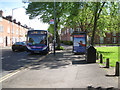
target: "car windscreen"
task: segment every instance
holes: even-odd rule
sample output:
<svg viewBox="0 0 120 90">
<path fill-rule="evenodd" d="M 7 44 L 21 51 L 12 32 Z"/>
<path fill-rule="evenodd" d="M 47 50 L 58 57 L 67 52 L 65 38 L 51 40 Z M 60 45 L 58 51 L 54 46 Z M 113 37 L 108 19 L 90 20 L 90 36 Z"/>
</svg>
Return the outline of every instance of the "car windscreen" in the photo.
<svg viewBox="0 0 120 90">
<path fill-rule="evenodd" d="M 28 35 L 27 40 L 27 44 L 32 45 L 38 45 L 42 44 L 47 45 L 47 35 L 35 34 L 36 35 L 31 34 L 33 35 Z"/>
<path fill-rule="evenodd" d="M 25 45 L 25 43 L 23 42 L 16 42 L 15 45 Z"/>
</svg>

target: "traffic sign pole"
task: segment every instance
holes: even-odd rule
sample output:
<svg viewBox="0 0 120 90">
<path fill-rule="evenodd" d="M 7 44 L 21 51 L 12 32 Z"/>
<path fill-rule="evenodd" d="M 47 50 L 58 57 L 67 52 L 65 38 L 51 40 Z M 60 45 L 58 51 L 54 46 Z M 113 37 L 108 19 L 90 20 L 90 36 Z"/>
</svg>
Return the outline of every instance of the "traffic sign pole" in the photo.
<svg viewBox="0 0 120 90">
<path fill-rule="evenodd" d="M 55 41 L 56 43 L 55 38 L 55 30 L 56 32 L 55 27 L 55 0 L 54 1 L 54 56 L 55 54 Z"/>
</svg>

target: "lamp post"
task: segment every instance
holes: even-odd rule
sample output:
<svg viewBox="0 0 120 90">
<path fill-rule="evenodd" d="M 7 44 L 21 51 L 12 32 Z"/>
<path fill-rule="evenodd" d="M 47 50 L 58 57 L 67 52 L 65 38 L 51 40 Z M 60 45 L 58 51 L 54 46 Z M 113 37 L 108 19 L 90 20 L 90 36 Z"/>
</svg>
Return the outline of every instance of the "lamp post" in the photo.
<svg viewBox="0 0 120 90">
<path fill-rule="evenodd" d="M 54 43 L 53 41 L 54 45 L 54 56 L 55 54 L 55 41 L 56 43 L 55 38 L 55 30 L 56 32 L 55 27 L 55 0 L 54 1 Z"/>
<path fill-rule="evenodd" d="M 14 23 L 12 19 L 12 43 L 13 45 L 13 28 L 14 30 L 13 23 Z M 13 8 L 12 11 L 12 17 L 13 19 L 13 11 L 16 9 L 20 8 L 22 7 L 17 7 L 17 8 Z M 24 6 L 21 8 L 26 8 Z"/>
</svg>

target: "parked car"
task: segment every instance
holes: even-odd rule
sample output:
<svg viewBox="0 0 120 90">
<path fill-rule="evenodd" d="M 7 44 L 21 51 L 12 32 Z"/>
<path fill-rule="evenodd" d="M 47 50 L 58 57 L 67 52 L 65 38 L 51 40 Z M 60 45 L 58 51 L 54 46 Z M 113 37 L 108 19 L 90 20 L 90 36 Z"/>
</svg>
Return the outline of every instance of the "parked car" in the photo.
<svg viewBox="0 0 120 90">
<path fill-rule="evenodd" d="M 12 51 L 17 51 L 15 50 L 20 51 L 25 51 L 26 49 L 26 43 L 24 42 L 17 42 L 13 44 L 12 47 Z"/>
</svg>

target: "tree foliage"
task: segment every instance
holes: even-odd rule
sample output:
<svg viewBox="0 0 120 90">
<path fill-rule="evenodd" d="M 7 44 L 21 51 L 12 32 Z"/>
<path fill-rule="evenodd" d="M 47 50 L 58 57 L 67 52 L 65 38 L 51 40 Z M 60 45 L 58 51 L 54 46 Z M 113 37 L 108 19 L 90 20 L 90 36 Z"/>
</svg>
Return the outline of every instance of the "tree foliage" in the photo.
<svg viewBox="0 0 120 90">
<path fill-rule="evenodd" d="M 27 12 L 25 13 L 29 14 L 30 19 L 32 19 L 36 17 L 38 17 L 45 23 L 50 23 L 48 22 L 52 19 L 54 19 L 54 6 L 54 2 L 38 2 L 40 3 L 36 2 L 33 2 L 29 4 L 27 10 L 26 8 Z M 66 10 L 67 6 L 65 5 L 68 4 L 64 2 L 60 3 L 62 2 L 56 2 L 55 5 L 56 3 L 55 10 L 55 16 L 56 14 L 55 21 L 56 35 L 56 39 L 57 41 L 56 40 L 59 49 L 60 45 L 60 38 L 58 32 L 59 28 L 60 30 L 60 25 L 62 24 L 61 17 L 64 17 L 65 13 L 66 15 Z M 50 25 L 48 30 L 52 33 L 53 33 L 54 27 L 53 29 L 53 25 Z"/>
<path fill-rule="evenodd" d="M 65 27 L 73 27 L 80 26 L 81 30 L 84 31 L 84 30 L 88 32 L 91 36 L 92 37 L 91 44 L 94 45 L 94 40 L 95 34 L 99 35 L 100 36 L 105 36 L 105 32 L 116 31 L 118 31 L 119 22 L 118 7 L 119 2 L 56 2 L 55 11 L 56 9 L 56 17 L 55 21 L 56 33 L 56 39 L 59 47 L 60 45 L 59 41 L 60 43 L 58 32 L 59 29 L 60 31 L 60 27 L 61 25 Z M 49 23 L 50 19 L 53 19 L 54 17 L 54 3 L 52 2 L 38 2 L 40 3 L 33 2 L 28 5 L 27 12 L 25 13 L 29 14 L 30 18 L 31 19 L 32 19 L 38 16 L 44 23 Z M 53 33 L 54 27 L 53 25 L 50 25 L 48 30 Z"/>
</svg>

